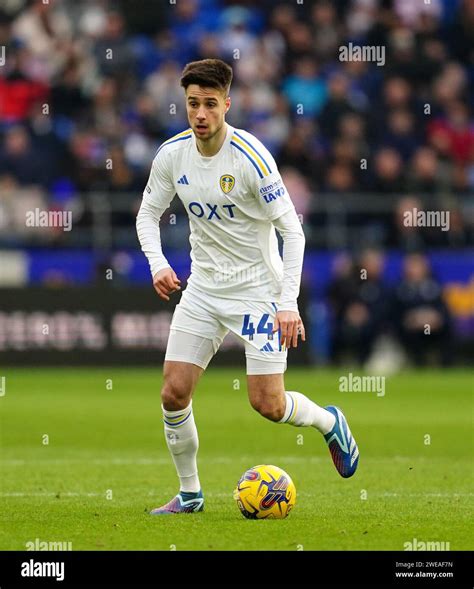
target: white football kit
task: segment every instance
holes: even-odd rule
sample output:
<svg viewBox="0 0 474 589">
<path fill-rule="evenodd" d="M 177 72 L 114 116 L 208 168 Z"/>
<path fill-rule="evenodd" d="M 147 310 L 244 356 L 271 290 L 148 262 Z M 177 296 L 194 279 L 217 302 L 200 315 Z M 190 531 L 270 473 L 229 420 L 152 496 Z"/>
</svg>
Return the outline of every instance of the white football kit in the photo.
<svg viewBox="0 0 474 589">
<path fill-rule="evenodd" d="M 292 202 L 271 154 L 253 135 L 227 125 L 226 138 L 219 152 L 212 157 L 203 157 L 198 151 L 194 133 L 190 128 L 162 144 L 155 157 L 137 220 L 137 231 L 142 248 L 148 258 L 153 276 L 169 264 L 162 252 L 159 230 L 159 220 L 175 195 L 179 196 L 189 217 L 191 252 L 191 274 L 186 288 L 173 316 L 166 359 L 191 362 L 206 368 L 229 329 L 245 341 L 248 374 L 284 372 L 286 365 L 286 351 L 281 349 L 278 334 L 272 332 L 276 310 L 296 310 L 304 248 L 304 236 Z M 279 253 L 275 226 L 284 239 L 283 261 Z"/>
</svg>

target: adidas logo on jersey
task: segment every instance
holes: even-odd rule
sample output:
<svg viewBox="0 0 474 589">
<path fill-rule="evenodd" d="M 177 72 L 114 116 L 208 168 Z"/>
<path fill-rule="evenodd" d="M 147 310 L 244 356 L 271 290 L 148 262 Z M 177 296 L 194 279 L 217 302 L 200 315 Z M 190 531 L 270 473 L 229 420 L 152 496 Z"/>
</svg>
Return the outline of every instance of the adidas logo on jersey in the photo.
<svg viewBox="0 0 474 589">
<path fill-rule="evenodd" d="M 183 175 L 177 182 L 178 184 L 189 185 L 189 182 L 186 176 L 187 175 Z"/>
<path fill-rule="evenodd" d="M 260 350 L 261 351 L 273 352 L 274 350 L 270 343 L 268 343 L 264 345 Z"/>
</svg>

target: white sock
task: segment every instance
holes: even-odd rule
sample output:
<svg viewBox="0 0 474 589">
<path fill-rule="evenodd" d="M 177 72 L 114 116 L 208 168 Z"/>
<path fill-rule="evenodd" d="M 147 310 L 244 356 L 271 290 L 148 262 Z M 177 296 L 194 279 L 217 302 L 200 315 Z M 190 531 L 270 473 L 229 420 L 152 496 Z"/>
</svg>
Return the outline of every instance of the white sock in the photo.
<svg viewBox="0 0 474 589">
<path fill-rule="evenodd" d="M 180 491 L 189 492 L 197 492 L 201 489 L 197 467 L 197 454 L 199 443 L 197 431 L 192 410 L 192 401 L 189 406 L 185 409 L 177 411 L 166 411 L 162 405 L 165 436 L 168 447 L 174 462 L 180 482 Z"/>
<path fill-rule="evenodd" d="M 335 423 L 335 416 L 330 412 L 318 405 L 299 392 L 289 391 L 285 391 L 286 401 L 286 407 L 284 416 L 278 423 L 288 423 L 295 426 L 312 426 L 319 430 L 322 434 L 327 434 L 333 427 Z"/>
</svg>

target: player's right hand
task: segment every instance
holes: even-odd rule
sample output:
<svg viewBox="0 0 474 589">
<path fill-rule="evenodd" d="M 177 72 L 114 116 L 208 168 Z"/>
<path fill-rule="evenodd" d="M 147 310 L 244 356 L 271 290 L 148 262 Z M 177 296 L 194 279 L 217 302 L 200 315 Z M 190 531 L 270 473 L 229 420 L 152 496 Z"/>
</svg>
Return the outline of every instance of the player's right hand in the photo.
<svg viewBox="0 0 474 589">
<path fill-rule="evenodd" d="M 173 269 L 168 267 L 163 269 L 156 273 L 153 279 L 153 285 L 160 298 L 168 302 L 170 299 L 169 295 L 177 291 L 181 290 L 180 281 L 177 276 Z"/>
</svg>

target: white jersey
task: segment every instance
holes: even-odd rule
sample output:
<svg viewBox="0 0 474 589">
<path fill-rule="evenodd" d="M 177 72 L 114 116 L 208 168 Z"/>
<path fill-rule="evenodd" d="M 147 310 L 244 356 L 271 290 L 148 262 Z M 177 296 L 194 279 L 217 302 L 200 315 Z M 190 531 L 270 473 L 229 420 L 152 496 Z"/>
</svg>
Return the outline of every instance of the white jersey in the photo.
<svg viewBox="0 0 474 589">
<path fill-rule="evenodd" d="M 148 183 L 143 194 L 144 200 L 163 211 L 167 208 L 176 193 L 180 197 L 189 218 L 192 267 L 189 285 L 210 294 L 225 298 L 259 301 L 278 300 L 282 290 L 283 264 L 278 249 L 278 243 L 273 221 L 294 208 L 272 156 L 259 140 L 249 133 L 227 125 L 227 136 L 219 152 L 212 157 L 203 157 L 197 149 L 195 135 L 191 129 L 174 136 L 161 146 L 154 159 Z"/>
</svg>

